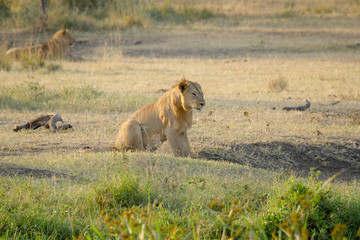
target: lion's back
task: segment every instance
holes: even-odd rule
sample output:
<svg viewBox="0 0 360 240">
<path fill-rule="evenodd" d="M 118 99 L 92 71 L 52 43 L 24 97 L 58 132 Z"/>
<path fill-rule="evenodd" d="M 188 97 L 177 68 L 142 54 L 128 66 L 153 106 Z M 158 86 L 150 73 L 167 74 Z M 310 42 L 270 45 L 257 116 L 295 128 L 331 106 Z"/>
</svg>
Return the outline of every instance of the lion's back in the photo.
<svg viewBox="0 0 360 240">
<path fill-rule="evenodd" d="M 19 58 L 24 55 L 29 55 L 34 54 L 38 51 L 41 51 L 41 46 L 33 46 L 29 47 L 18 47 L 9 49 L 6 53 L 7 58 L 8 57 L 15 58 Z"/>
<path fill-rule="evenodd" d="M 44 44 L 28 47 L 18 47 L 7 50 L 6 56 L 17 58 L 21 57 L 22 55 L 39 54 L 43 57 L 66 57 L 71 56 L 70 51 L 70 46 L 75 43 L 75 40 L 72 38 L 67 29 L 65 30 L 62 29 L 56 32 L 50 40 Z"/>
</svg>

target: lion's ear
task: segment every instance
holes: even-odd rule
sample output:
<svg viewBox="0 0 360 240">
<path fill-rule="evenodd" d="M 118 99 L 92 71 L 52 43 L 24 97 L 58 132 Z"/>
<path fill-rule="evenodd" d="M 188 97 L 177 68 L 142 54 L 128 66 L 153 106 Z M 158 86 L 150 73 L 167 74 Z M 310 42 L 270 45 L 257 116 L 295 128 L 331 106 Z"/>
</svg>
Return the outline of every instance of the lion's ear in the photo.
<svg viewBox="0 0 360 240">
<path fill-rule="evenodd" d="M 68 29 L 65 29 L 61 31 L 61 35 L 64 36 L 68 31 Z"/>
<path fill-rule="evenodd" d="M 180 90 L 182 93 L 186 90 L 187 90 L 187 89 L 189 86 L 188 82 L 183 78 L 179 83 L 178 86 Z"/>
</svg>

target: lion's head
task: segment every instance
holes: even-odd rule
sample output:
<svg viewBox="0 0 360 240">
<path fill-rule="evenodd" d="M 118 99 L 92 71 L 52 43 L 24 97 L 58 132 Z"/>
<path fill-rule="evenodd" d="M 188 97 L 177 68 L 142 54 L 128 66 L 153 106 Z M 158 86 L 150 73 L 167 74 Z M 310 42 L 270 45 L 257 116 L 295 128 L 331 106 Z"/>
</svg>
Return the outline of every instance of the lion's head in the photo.
<svg viewBox="0 0 360 240">
<path fill-rule="evenodd" d="M 54 34 L 54 35 L 51 40 L 58 42 L 60 42 L 65 45 L 68 46 L 69 46 L 73 45 L 76 41 L 71 36 L 68 29 L 63 29 L 58 31 Z"/>
<path fill-rule="evenodd" d="M 176 88 L 177 86 L 181 93 L 181 100 L 183 108 L 187 110 L 194 109 L 199 110 L 197 111 L 202 111 L 202 109 L 205 105 L 204 95 L 201 88 L 200 84 L 196 82 L 192 82 L 187 80 L 183 78 L 182 80 L 177 83 Z"/>
</svg>

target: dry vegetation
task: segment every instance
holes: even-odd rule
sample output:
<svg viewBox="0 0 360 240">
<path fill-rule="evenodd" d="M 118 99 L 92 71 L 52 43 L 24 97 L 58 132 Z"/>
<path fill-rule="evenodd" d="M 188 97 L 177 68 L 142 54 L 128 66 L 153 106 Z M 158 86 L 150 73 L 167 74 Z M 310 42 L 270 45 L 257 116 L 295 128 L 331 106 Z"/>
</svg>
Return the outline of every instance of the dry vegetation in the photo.
<svg viewBox="0 0 360 240">
<path fill-rule="evenodd" d="M 25 21 L 14 13 L 35 7 L 38 1 L 18 1 L 22 7 L 10 6 L 8 13 L 12 18 L 1 16 L 0 83 L 0 238 L 69 238 L 73 236 L 83 236 L 89 239 L 99 239 L 111 236 L 126 238 L 125 233 L 134 239 L 142 238 L 165 239 L 172 233 L 175 239 L 187 237 L 197 239 L 230 237 L 247 239 L 250 233 L 261 239 L 292 238 L 297 231 L 306 240 L 304 227 L 310 229 L 306 236 L 325 239 L 347 236 L 350 240 L 360 236 L 360 197 L 359 193 L 360 161 L 360 28 L 359 23 L 360 5 L 358 0 L 316 1 L 164 1 L 145 1 L 136 1 L 124 11 L 104 11 L 106 17 L 89 9 L 68 14 L 67 22 L 60 19 L 62 8 L 53 0 L 49 7 L 49 27 L 54 30 L 65 23 L 78 43 L 70 50 L 84 60 L 75 62 L 28 59 L 13 63 L 3 56 L 7 47 L 46 41 L 54 32 L 40 32 L 28 24 L 39 20 Z M 172 157 L 166 144 L 155 153 L 126 153 L 109 151 L 121 122 L 138 108 L 159 98 L 162 89 L 166 89 L 183 76 L 202 85 L 207 104 L 203 112 L 195 115 L 195 123 L 189 134 L 194 158 L 185 159 Z M 13 132 L 11 128 L 48 112 L 59 112 L 65 122 L 73 124 L 73 129 L 52 134 L 46 129 Z M 304 111 L 282 111 L 283 106 L 302 106 L 307 98 L 311 101 L 311 109 Z M 340 172 L 332 183 L 322 182 Z M 132 221 L 145 228 L 125 224 Z M 0 1 L 0 8 L 8 1 Z M 138 9 L 141 3 L 147 8 Z"/>
</svg>

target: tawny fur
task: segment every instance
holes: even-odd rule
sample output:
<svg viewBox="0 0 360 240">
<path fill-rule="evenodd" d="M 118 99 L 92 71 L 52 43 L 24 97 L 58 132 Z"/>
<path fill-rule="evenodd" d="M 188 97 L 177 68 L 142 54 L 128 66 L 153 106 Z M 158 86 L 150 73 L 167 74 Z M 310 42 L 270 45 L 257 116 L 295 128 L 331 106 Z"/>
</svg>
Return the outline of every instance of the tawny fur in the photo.
<svg viewBox="0 0 360 240">
<path fill-rule="evenodd" d="M 189 155 L 191 151 L 189 141 L 187 135 L 187 130 L 192 126 L 193 114 L 193 109 L 201 111 L 205 104 L 203 93 L 199 83 L 182 79 L 167 92 L 156 102 L 146 106 L 137 111 L 128 118 L 120 127 L 115 141 L 114 148 L 121 150 L 143 150 L 148 149 L 153 150 L 156 145 L 156 139 L 160 139 L 161 143 L 167 140 L 175 156 L 181 156 L 185 157 Z"/>
<path fill-rule="evenodd" d="M 45 44 L 28 47 L 22 47 L 9 49 L 6 53 L 7 57 L 18 59 L 25 55 L 26 56 L 38 55 L 44 58 L 73 58 L 70 52 L 70 46 L 74 44 L 75 40 L 70 36 L 69 30 L 63 29 L 56 32 L 51 39 Z"/>
</svg>

